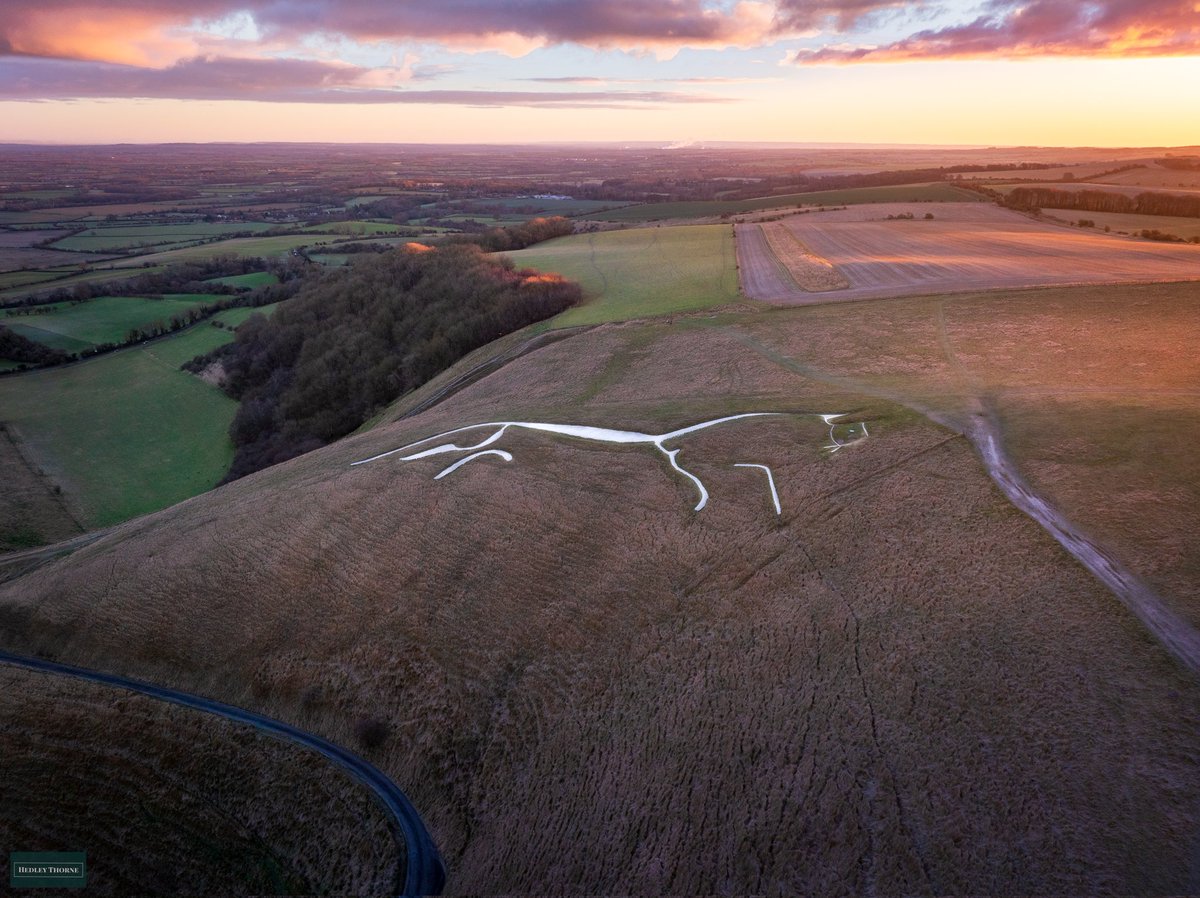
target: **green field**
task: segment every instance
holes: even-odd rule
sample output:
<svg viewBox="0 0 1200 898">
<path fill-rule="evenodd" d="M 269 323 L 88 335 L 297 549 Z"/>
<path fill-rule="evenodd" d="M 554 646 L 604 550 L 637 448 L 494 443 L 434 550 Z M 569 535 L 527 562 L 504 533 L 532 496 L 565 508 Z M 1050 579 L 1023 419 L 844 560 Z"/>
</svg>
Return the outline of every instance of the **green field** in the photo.
<svg viewBox="0 0 1200 898">
<path fill-rule="evenodd" d="M 310 254 L 309 258 L 313 261 L 328 267 L 341 267 L 347 265 L 352 257 L 350 254 Z"/>
<path fill-rule="evenodd" d="M 192 244 L 225 235 L 266 230 L 275 226 L 260 222 L 233 222 L 221 223 L 192 222 L 182 223 L 98 227 L 55 241 L 54 248 L 71 251 L 100 252 L 164 245 Z"/>
<path fill-rule="evenodd" d="M 269 318 L 280 303 L 272 303 L 258 307 L 237 307 L 220 312 L 213 316 L 213 320 L 236 328 L 254 314 L 261 314 Z"/>
<path fill-rule="evenodd" d="M 239 288 L 256 288 L 279 283 L 277 276 L 269 272 L 253 272 L 247 274 L 211 279 L 205 282 Z"/>
<path fill-rule="evenodd" d="M 0 273 L 0 289 L 4 289 L 29 285 L 48 281 L 63 276 L 65 272 L 54 270 L 23 270 L 10 272 Z"/>
<path fill-rule="evenodd" d="M 488 207 L 506 210 L 526 210 L 519 213 L 520 220 L 527 220 L 532 216 L 581 216 L 622 205 L 622 201 L 606 200 L 553 199 L 528 197 L 506 197 L 482 199 L 450 204 L 455 212 L 464 213 L 478 217 L 488 214 L 480 210 Z"/>
<path fill-rule="evenodd" d="M 13 428 L 40 464 L 80 506 L 89 527 L 101 527 L 167 506 L 211 488 L 225 474 L 233 454 L 227 431 L 237 404 L 214 387 L 178 369 L 181 363 L 231 340 L 231 332 L 202 324 L 169 338 L 68 366 L 0 379 L 0 418 Z"/>
<path fill-rule="evenodd" d="M 801 204 L 812 206 L 896 202 L 977 202 L 982 200 L 979 194 L 945 183 L 845 189 L 773 196 L 742 200 L 658 203 L 630 206 L 589 216 L 597 220 L 634 222 L 683 218 L 696 218 L 746 213 L 768 209 L 791 207 Z"/>
<path fill-rule="evenodd" d="M 334 238 L 322 238 L 316 235 L 282 235 L 284 236 L 239 238 L 131 258 L 115 263 L 120 267 L 140 266 L 148 264 L 155 265 L 189 261 L 223 255 L 231 255 L 244 258 L 253 257 L 271 258 L 285 256 L 294 248 L 332 240 Z"/>
<path fill-rule="evenodd" d="M 301 228 L 302 233 L 322 233 L 343 236 L 356 236 L 405 233 L 411 230 L 411 228 L 390 223 L 371 221 L 340 221 L 311 225 Z"/>
<path fill-rule="evenodd" d="M 739 292 L 732 227 L 727 224 L 634 229 L 575 235 L 546 242 L 532 248 L 507 254 L 518 266 L 558 273 L 583 285 L 587 302 L 553 319 L 554 326 L 574 326 L 712 308 L 739 300 Z"/>
<path fill-rule="evenodd" d="M 149 266 L 133 271 L 126 269 L 107 269 L 86 271 L 80 274 L 42 283 L 10 288 L 0 291 L 0 302 L 28 296 L 49 294 L 60 288 L 68 289 L 80 284 L 96 284 L 129 279 L 138 275 L 162 272 L 162 266 Z"/>
<path fill-rule="evenodd" d="M 1045 208 L 1042 213 L 1058 219 L 1074 223 L 1081 219 L 1094 221 L 1096 227 L 1102 230 L 1107 226 L 1114 232 L 1136 234 L 1143 230 L 1157 230 L 1186 239 L 1200 236 L 1200 219 L 1194 218 L 1117 213 L 1095 212 L 1076 210 Z"/>
<path fill-rule="evenodd" d="M 130 329 L 142 328 L 157 322 L 167 323 L 173 315 L 214 302 L 217 297 L 206 295 L 178 295 L 159 299 L 136 297 L 100 297 L 84 303 L 43 306 L 38 312 L 49 308 L 50 312 L 5 315 L 0 321 L 27 338 L 67 352 L 86 350 L 97 344 L 125 342 Z"/>
</svg>

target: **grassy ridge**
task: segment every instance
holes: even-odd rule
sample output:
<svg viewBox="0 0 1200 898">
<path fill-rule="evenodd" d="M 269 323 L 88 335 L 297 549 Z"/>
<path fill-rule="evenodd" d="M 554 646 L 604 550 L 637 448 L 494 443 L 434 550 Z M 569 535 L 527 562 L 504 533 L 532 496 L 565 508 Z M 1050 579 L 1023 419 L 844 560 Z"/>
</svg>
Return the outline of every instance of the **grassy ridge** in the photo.
<svg viewBox="0 0 1200 898">
<path fill-rule="evenodd" d="M 981 200 L 978 195 L 946 183 L 844 189 L 772 196 L 741 200 L 655 203 L 626 207 L 590 216 L 598 220 L 634 222 L 678 218 L 695 218 L 744 213 L 803 204 L 808 205 L 847 205 L 889 202 L 973 202 Z"/>
<path fill-rule="evenodd" d="M 726 224 L 660 228 L 647 228 L 574 235 L 506 254 L 518 265 L 560 274 L 583 285 L 588 302 L 555 318 L 554 325 L 564 327 L 705 309 L 737 301 L 739 293 L 732 228 Z"/>
</svg>

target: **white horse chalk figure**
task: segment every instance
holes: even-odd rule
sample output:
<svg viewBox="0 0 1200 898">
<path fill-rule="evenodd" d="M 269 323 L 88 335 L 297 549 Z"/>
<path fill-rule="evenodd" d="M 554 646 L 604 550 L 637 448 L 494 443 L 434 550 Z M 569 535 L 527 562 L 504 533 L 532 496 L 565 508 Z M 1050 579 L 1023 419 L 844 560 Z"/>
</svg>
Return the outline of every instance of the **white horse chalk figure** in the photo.
<svg viewBox="0 0 1200 898">
<path fill-rule="evenodd" d="M 463 446 L 450 442 L 401 456 L 400 461 L 413 461 L 441 454 L 463 452 L 470 453 L 436 474 L 435 480 L 440 480 L 473 460 L 488 456 L 497 456 L 507 462 L 514 458 L 508 451 L 485 448 L 494 444 L 511 428 L 548 432 L 598 442 L 651 445 L 665 456 L 673 469 L 691 481 L 697 488 L 700 498 L 695 510 L 700 511 L 707 505 L 709 494 L 701 480 L 678 464 L 679 449 L 668 449 L 665 444 L 683 436 L 728 422 L 752 418 L 781 416 L 785 413 L 745 413 L 711 420 L 662 434 L 651 434 L 633 431 L 616 430 L 591 426 L 518 421 L 492 422 L 465 426 L 431 436 L 399 448 L 352 463 L 352 466 L 362 465 L 414 449 L 425 444 L 461 433 L 494 427 L 496 431 L 478 444 Z M 845 415 L 820 415 L 830 427 L 831 450 L 835 451 L 866 438 L 866 426 L 862 423 L 862 436 L 849 442 L 839 441 L 834 434 L 835 421 Z M 758 468 L 765 472 L 776 513 L 781 514 L 782 510 L 773 475 L 769 466 L 758 464 L 738 464 L 734 467 Z"/>
</svg>

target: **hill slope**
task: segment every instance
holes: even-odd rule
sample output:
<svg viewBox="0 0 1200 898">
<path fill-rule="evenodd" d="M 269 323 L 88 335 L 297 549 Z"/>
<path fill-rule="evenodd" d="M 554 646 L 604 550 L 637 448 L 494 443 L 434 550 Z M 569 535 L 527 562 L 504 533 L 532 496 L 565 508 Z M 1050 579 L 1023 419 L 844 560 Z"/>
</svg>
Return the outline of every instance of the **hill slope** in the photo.
<svg viewBox="0 0 1200 898">
<path fill-rule="evenodd" d="M 878 394 L 905 385 L 904 374 L 940 371 L 934 356 L 870 358 L 848 341 L 838 357 L 837 324 L 794 311 L 594 328 L 533 351 L 415 417 L 389 423 L 140 520 L 0 588 L 0 637 L 6 646 L 167 682 L 247 705 L 347 743 L 366 715 L 389 719 L 393 736 L 371 756 L 412 796 L 440 843 L 455 892 L 995 892 L 1194 891 L 1200 688 L 1102 587 L 992 485 L 965 439 Z M 491 421 L 548 421 L 660 433 L 725 415 L 758 411 L 787 413 L 712 427 L 666 445 L 711 494 L 698 513 L 695 486 L 654 449 L 513 429 L 489 448 L 502 450 L 435 480 L 461 453 L 350 464 L 459 426 Z M 869 394 L 837 380 L 837 365 L 848 359 L 875 381 Z M 953 383 L 922 387 L 922 398 L 955 407 Z M 782 509 L 776 515 L 763 472 L 737 464 L 769 465 Z M 816 346 L 835 376 L 803 373 Z M 482 441 L 487 431 L 451 437 L 462 447 Z M 849 413 L 831 432 L 817 414 Z"/>
</svg>

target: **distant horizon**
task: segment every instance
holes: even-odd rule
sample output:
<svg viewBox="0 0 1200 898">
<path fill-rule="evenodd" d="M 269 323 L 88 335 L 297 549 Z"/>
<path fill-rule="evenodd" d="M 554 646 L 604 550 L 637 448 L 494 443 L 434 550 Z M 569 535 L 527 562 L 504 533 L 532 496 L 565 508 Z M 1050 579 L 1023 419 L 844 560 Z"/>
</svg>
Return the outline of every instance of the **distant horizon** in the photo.
<svg viewBox="0 0 1200 898">
<path fill-rule="evenodd" d="M 745 143 L 948 147 L 1164 147 L 1200 145 L 1200 97 L 1174 86 L 1194 83 L 1200 64 L 1200 18 L 1190 0 L 1096 0 L 1087 4 L 1042 0 L 684 0 L 648 4 L 630 0 L 544 0 L 520 5 L 483 0 L 357 2 L 265 0 L 110 0 L 7 0 L 0 38 L 0 140 L 54 145 L 315 142 L 515 145 L 537 143 L 647 142 L 689 143 L 717 136 Z"/>
<path fill-rule="evenodd" d="M 270 146 L 471 147 L 589 147 L 679 150 L 704 149 L 845 149 L 852 148 L 879 149 L 1011 151 L 1015 150 L 1114 151 L 1200 151 L 1200 144 L 1155 145 L 1147 144 L 1061 144 L 1005 143 L 1001 144 L 846 141 L 689 141 L 685 145 L 671 139 L 655 140 L 589 140 L 571 141 L 549 140 L 508 141 L 470 140 L 417 141 L 359 140 L 214 140 L 210 141 L 166 140 L 123 141 L 119 142 L 27 140 L 0 138 L 0 146 L 81 148 L 90 147 L 155 146 Z"/>
</svg>

